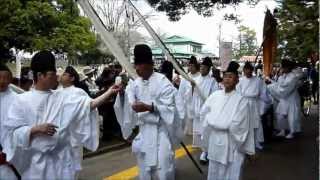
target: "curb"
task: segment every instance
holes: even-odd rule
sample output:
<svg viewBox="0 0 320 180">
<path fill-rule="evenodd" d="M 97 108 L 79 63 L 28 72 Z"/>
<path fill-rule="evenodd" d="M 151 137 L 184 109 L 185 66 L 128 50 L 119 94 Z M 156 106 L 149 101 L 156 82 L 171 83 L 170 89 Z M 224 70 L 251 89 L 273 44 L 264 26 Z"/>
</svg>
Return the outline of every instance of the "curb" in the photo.
<svg viewBox="0 0 320 180">
<path fill-rule="evenodd" d="M 130 144 L 125 142 L 120 142 L 122 143 L 119 143 L 112 145 L 107 146 L 99 148 L 99 149 L 93 152 L 90 152 L 84 153 L 83 158 L 84 159 L 100 155 L 105 153 L 114 151 L 118 150 L 128 147 L 132 146 Z"/>
</svg>

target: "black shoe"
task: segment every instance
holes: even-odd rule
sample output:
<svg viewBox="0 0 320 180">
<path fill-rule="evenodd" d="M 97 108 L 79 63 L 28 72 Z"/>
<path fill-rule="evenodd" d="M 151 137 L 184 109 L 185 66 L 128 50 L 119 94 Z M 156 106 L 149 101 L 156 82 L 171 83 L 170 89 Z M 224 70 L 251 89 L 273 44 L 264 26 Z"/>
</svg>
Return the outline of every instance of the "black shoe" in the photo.
<svg viewBox="0 0 320 180">
<path fill-rule="evenodd" d="M 201 160 L 199 161 L 201 165 L 207 165 L 209 161 L 207 160 Z"/>
</svg>

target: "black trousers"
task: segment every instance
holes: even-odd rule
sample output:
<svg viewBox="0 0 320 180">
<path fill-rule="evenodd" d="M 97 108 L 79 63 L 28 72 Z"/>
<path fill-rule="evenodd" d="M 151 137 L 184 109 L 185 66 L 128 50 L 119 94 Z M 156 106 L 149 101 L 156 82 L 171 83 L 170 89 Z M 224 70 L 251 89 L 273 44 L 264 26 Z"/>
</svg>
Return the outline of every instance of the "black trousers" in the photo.
<svg viewBox="0 0 320 180">
<path fill-rule="evenodd" d="M 264 133 L 264 139 L 265 141 L 263 142 L 267 143 L 271 141 L 272 139 L 273 132 L 274 128 L 273 119 L 274 119 L 273 106 L 270 106 L 265 113 L 261 116 L 263 129 Z"/>
</svg>

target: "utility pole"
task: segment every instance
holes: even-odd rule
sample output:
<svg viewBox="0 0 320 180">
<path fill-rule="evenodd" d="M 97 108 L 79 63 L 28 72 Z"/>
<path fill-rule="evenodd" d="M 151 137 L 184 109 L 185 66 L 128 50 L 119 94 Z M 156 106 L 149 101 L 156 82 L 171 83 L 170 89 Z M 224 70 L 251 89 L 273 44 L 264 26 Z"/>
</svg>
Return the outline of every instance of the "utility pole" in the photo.
<svg viewBox="0 0 320 180">
<path fill-rule="evenodd" d="M 219 44 L 221 40 L 221 23 L 220 21 L 219 28 Z"/>
<path fill-rule="evenodd" d="M 219 28 L 219 35 L 218 39 L 219 43 L 219 58 L 220 56 L 220 52 L 221 38 L 221 23 L 220 21 Z"/>
<path fill-rule="evenodd" d="M 240 48 L 239 46 L 240 52 L 241 54 L 242 44 L 242 34 L 240 29 L 239 33 L 240 33 L 239 37 L 240 36 L 239 38 L 240 42 L 240 46 L 239 44 Z"/>
<path fill-rule="evenodd" d="M 126 38 L 125 45 L 124 49 L 125 48 L 127 52 L 124 53 L 127 53 L 128 60 L 130 63 L 130 54 L 131 56 L 130 47 L 130 30 L 131 28 L 130 23 L 131 17 L 130 15 L 134 16 L 133 15 L 130 10 L 130 8 L 129 8 L 127 3 L 125 1 L 124 4 L 125 2 L 124 7 L 126 12 L 125 27 L 125 34 Z"/>
</svg>

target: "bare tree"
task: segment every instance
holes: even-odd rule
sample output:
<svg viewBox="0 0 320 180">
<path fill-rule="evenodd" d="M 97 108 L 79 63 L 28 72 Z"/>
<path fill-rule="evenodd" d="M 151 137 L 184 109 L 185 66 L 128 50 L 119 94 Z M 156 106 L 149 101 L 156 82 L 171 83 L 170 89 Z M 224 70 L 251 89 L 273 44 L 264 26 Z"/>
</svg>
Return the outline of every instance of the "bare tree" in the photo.
<svg viewBox="0 0 320 180">
<path fill-rule="evenodd" d="M 121 0 L 90 0 L 90 2 L 96 9 L 99 15 L 106 26 L 108 31 L 113 32 L 117 32 L 121 23 L 120 21 L 123 20 L 123 16 L 125 12 L 125 1 Z"/>
<path fill-rule="evenodd" d="M 127 6 L 125 0 L 90 0 L 90 3 L 96 8 L 99 15 L 106 26 L 108 31 L 112 32 L 116 32 L 123 31 L 123 29 L 127 27 L 127 23 L 129 23 L 130 30 L 135 30 L 140 27 L 142 26 L 142 24 L 139 20 Z M 152 13 L 153 12 L 149 12 L 144 15 L 144 19 L 148 19 L 153 16 Z"/>
<path fill-rule="evenodd" d="M 135 43 L 140 42 L 146 41 L 142 34 L 137 31 L 137 29 L 143 26 L 138 17 L 136 17 L 132 11 L 127 5 L 125 0 L 89 0 L 90 2 L 96 10 L 106 27 L 108 31 L 113 32 L 115 37 L 119 40 L 117 41 L 124 51 L 125 55 L 129 55 L 130 49 L 130 45 Z M 144 19 L 148 19 L 153 16 L 151 11 L 144 15 Z"/>
</svg>

